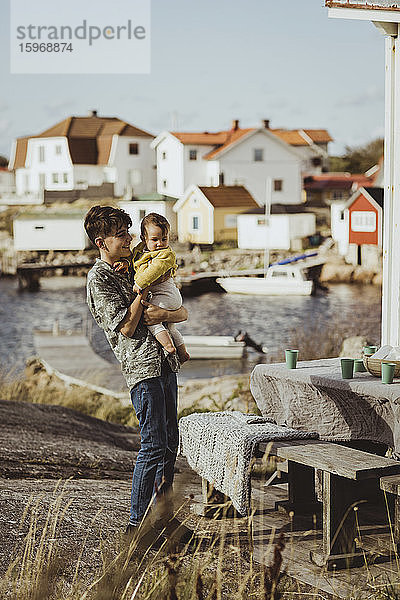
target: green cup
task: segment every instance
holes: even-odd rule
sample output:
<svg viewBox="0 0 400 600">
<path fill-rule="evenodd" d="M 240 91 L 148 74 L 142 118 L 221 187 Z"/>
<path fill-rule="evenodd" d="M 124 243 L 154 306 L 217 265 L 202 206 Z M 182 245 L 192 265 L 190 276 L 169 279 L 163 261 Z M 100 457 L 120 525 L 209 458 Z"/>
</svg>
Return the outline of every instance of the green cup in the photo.
<svg viewBox="0 0 400 600">
<path fill-rule="evenodd" d="M 354 372 L 366 372 L 366 369 L 364 365 L 363 359 L 354 359 Z"/>
<path fill-rule="evenodd" d="M 286 349 L 285 351 L 285 355 L 286 365 L 288 369 L 294 369 L 296 368 L 299 350 L 291 349 Z"/>
<path fill-rule="evenodd" d="M 386 384 L 390 384 L 393 382 L 395 367 L 397 366 L 393 363 L 388 362 L 386 363 L 381 363 L 381 377 L 382 383 Z"/>
<path fill-rule="evenodd" d="M 354 363 L 354 359 L 348 358 L 342 358 L 341 360 L 341 364 L 342 378 L 345 379 L 349 379 L 353 378 Z"/>
<path fill-rule="evenodd" d="M 368 356 L 372 356 L 377 350 L 378 349 L 377 346 L 365 346 L 363 349 L 363 351 L 364 355 Z"/>
</svg>

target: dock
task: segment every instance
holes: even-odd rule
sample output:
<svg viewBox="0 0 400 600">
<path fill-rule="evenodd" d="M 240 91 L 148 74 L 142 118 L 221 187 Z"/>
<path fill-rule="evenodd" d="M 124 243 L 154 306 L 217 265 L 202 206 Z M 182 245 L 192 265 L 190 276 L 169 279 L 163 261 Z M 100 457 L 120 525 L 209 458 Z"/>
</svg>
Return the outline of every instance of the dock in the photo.
<svg viewBox="0 0 400 600">
<path fill-rule="evenodd" d="M 69 385 L 77 385 L 120 400 L 125 405 L 130 405 L 130 399 L 124 378 L 121 372 L 119 364 L 109 363 L 94 352 L 86 335 L 82 332 L 54 332 L 34 330 L 33 335 L 35 350 L 40 361 L 48 373 L 55 375 Z"/>
<path fill-rule="evenodd" d="M 40 279 L 44 274 L 46 272 L 61 270 L 63 275 L 68 275 L 71 270 L 84 268 L 89 270 L 93 266 L 94 262 L 80 262 L 78 263 L 64 263 L 60 264 L 38 263 L 21 263 L 16 268 L 16 273 L 18 280 L 18 285 L 20 290 L 37 291 L 40 287 Z"/>
</svg>

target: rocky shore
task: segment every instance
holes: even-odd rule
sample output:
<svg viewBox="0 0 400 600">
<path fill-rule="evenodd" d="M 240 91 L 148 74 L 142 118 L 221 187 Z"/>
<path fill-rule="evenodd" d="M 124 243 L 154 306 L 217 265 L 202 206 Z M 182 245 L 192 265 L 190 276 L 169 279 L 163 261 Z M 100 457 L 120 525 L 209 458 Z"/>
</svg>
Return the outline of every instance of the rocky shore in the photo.
<svg viewBox="0 0 400 600">
<path fill-rule="evenodd" d="M 263 267 L 264 255 L 263 251 L 242 250 L 235 248 L 222 250 L 202 251 L 197 246 L 190 252 L 185 245 L 174 245 L 177 255 L 179 267 L 179 274 L 184 275 L 207 271 L 235 271 L 243 269 L 254 269 Z M 326 262 L 322 269 L 320 280 L 322 284 L 337 283 L 354 283 L 378 285 L 382 285 L 382 269 L 369 269 L 364 267 L 348 264 L 332 250 L 325 253 Z M 94 249 L 76 252 L 50 252 L 46 253 L 32 252 L 19 253 L 18 262 L 40 262 L 55 266 L 60 265 L 60 269 L 53 271 L 53 275 L 63 275 L 62 265 L 69 265 L 94 262 L 98 252 Z M 287 252 L 271 252 L 270 261 L 275 262 L 286 258 L 293 253 Z M 76 267 L 78 268 L 69 270 L 69 275 L 85 276 L 88 269 Z"/>
</svg>

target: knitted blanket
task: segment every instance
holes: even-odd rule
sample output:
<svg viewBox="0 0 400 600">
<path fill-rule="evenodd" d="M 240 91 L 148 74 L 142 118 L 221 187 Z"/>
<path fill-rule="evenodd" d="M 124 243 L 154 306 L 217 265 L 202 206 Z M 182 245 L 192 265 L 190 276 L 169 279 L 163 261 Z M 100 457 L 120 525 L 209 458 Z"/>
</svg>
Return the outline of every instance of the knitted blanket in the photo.
<svg viewBox="0 0 400 600">
<path fill-rule="evenodd" d="M 309 433 L 282 426 L 276 425 L 270 418 L 233 412 L 202 413 L 195 413 L 180 419 L 179 423 L 180 441 L 180 451 L 186 458 L 191 468 L 208 481 L 219 491 L 230 497 L 235 508 L 242 515 L 249 515 L 251 489 L 250 484 L 251 462 L 257 444 L 270 441 L 318 438 L 318 434 L 313 432 Z"/>
</svg>

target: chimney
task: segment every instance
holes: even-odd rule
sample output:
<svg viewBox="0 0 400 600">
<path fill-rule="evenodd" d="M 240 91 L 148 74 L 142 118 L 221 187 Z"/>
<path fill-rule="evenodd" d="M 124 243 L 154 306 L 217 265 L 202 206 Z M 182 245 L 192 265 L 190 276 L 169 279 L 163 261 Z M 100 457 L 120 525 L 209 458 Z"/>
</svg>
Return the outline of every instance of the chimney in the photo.
<svg viewBox="0 0 400 600">
<path fill-rule="evenodd" d="M 239 121 L 240 120 L 236 119 L 232 121 L 232 130 L 235 131 L 239 129 Z"/>
<path fill-rule="evenodd" d="M 93 117 L 97 117 L 98 115 L 98 111 L 96 110 L 91 110 L 89 113 L 90 116 Z"/>
<path fill-rule="evenodd" d="M 269 129 L 270 127 L 270 120 L 264 119 L 263 120 L 263 125 L 265 129 Z"/>
</svg>

